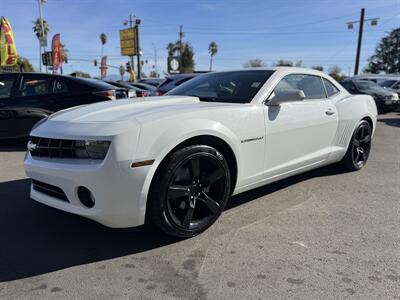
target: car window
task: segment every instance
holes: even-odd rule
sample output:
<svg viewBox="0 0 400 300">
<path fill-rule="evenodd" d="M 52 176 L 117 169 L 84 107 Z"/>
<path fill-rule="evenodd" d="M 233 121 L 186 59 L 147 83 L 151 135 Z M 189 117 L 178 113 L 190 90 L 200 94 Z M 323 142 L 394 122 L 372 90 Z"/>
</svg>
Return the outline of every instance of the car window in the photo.
<svg viewBox="0 0 400 300">
<path fill-rule="evenodd" d="M 10 98 L 11 96 L 12 88 L 16 78 L 0 78 L 0 99 Z"/>
<path fill-rule="evenodd" d="M 37 78 L 29 76 L 24 76 L 23 80 L 22 81 L 21 88 L 18 93 L 19 96 L 34 96 L 50 94 L 52 91 L 51 83 L 51 79 L 49 78 Z"/>
<path fill-rule="evenodd" d="M 274 71 L 253 70 L 251 71 L 221 72 L 203 74 L 192 79 L 168 92 L 167 95 L 183 95 L 199 97 L 201 101 L 223 102 L 234 103 L 250 103 L 254 97 Z"/>
<path fill-rule="evenodd" d="M 177 86 L 178 86 L 187 81 L 193 78 L 194 77 L 186 77 L 188 78 L 184 78 L 175 82 L 174 85 Z"/>
<path fill-rule="evenodd" d="M 389 88 L 394 84 L 396 83 L 396 80 L 387 80 L 379 84 L 383 87 L 385 87 Z"/>
<path fill-rule="evenodd" d="M 398 82 L 396 83 L 398 84 L 396 84 L 391 88 L 396 89 L 400 89 L 400 81 Z"/>
<path fill-rule="evenodd" d="M 284 77 L 277 85 L 274 90 L 275 95 L 277 91 L 289 89 L 298 89 L 303 91 L 306 97 L 305 99 L 319 99 L 326 98 L 325 89 L 323 85 L 321 77 L 312 75 L 296 74 L 292 74 Z"/>
<path fill-rule="evenodd" d="M 338 93 L 339 93 L 339 89 L 335 88 L 337 87 L 335 86 L 328 80 L 324 78 L 323 79 L 328 97 L 330 97 Z"/>
<path fill-rule="evenodd" d="M 53 87 L 54 93 L 65 93 L 69 92 L 69 90 L 67 84 L 64 80 L 59 79 L 55 79 L 54 84 L 54 89 Z"/>
</svg>

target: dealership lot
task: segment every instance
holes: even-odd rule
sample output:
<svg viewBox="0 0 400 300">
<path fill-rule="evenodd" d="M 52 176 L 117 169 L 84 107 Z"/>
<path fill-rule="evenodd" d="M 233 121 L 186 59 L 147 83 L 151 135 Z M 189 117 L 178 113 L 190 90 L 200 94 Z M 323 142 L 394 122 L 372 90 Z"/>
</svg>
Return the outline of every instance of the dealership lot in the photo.
<svg viewBox="0 0 400 300">
<path fill-rule="evenodd" d="M 20 145 L 8 144 L 0 148 L 0 298 L 9 299 L 40 298 L 73 299 L 77 298 L 116 299 L 221 299 L 346 298 L 366 299 L 377 298 L 400 299 L 400 113 L 391 113 L 380 117 L 370 158 L 366 167 L 359 172 L 344 173 L 334 165 L 313 171 L 233 197 L 219 221 L 206 232 L 192 239 L 180 240 L 167 237 L 152 228 L 129 232 L 110 229 L 88 220 L 44 206 L 29 199 L 29 181 L 23 172 L 23 158 L 25 154 Z"/>
</svg>

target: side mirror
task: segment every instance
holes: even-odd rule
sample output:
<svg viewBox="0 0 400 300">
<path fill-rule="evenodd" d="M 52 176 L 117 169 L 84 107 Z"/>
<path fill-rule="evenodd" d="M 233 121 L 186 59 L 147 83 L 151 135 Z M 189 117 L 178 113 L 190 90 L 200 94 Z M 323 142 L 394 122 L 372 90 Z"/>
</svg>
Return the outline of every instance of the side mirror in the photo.
<svg viewBox="0 0 400 300">
<path fill-rule="evenodd" d="M 304 93 L 303 90 L 295 89 L 285 89 L 283 90 L 277 91 L 274 97 L 267 102 L 268 107 L 269 106 L 277 106 L 281 104 L 281 103 L 290 102 L 301 101 L 305 99 L 306 98 Z"/>
</svg>

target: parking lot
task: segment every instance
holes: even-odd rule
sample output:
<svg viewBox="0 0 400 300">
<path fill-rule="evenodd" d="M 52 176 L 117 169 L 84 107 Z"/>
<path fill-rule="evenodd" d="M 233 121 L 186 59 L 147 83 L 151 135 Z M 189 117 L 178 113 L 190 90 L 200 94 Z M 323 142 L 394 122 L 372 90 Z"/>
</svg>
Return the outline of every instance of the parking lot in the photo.
<svg viewBox="0 0 400 300">
<path fill-rule="evenodd" d="M 380 118 L 373 143 L 372 152 L 366 168 L 354 173 L 344 173 L 333 165 L 285 180 L 233 197 L 219 221 L 206 232 L 195 238 L 184 240 L 170 238 L 149 227 L 131 232 L 106 228 L 93 222 L 37 203 L 29 199 L 29 180 L 24 176 L 23 163 L 24 151 L 20 145 L 8 144 L 0 147 L 0 298 L 9 299 L 37 298 L 78 299 L 227 299 L 344 299 L 400 299 L 400 113 L 390 113 Z"/>
</svg>

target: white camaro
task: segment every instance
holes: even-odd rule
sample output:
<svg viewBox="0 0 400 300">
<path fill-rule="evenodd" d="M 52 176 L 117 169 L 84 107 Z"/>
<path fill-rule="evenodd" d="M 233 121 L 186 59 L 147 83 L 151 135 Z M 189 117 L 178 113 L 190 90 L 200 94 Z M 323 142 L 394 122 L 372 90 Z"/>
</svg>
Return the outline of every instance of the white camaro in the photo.
<svg viewBox="0 0 400 300">
<path fill-rule="evenodd" d="M 331 163 L 340 162 L 348 169 L 357 170 L 363 167 L 367 161 L 376 124 L 377 112 L 374 100 L 368 95 L 351 95 L 332 78 L 318 71 L 308 69 L 283 67 L 272 69 L 253 69 L 203 74 L 176 88 L 163 97 L 148 98 L 142 101 L 128 100 L 109 101 L 65 110 L 54 114 L 32 130 L 25 162 L 26 174 L 32 179 L 31 196 L 34 200 L 56 208 L 92 219 L 109 227 L 124 228 L 138 226 L 150 221 L 169 234 L 184 237 L 192 236 L 203 231 L 215 222 L 222 212 L 230 196 L 258 187 L 277 180 Z"/>
</svg>

